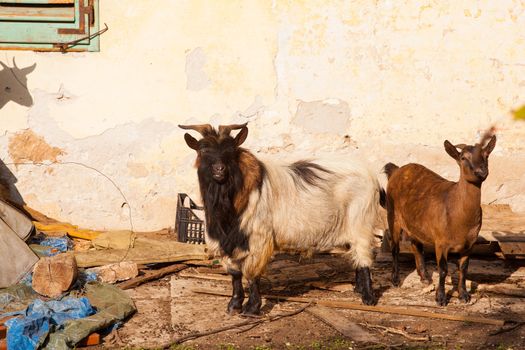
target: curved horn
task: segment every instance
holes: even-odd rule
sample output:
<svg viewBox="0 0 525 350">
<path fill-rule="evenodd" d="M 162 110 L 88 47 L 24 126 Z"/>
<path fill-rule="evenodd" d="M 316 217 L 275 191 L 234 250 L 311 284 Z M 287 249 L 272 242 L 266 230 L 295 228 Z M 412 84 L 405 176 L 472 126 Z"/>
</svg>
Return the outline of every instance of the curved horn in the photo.
<svg viewBox="0 0 525 350">
<path fill-rule="evenodd" d="M 194 130 L 198 132 L 203 136 L 205 136 L 213 132 L 213 129 L 211 125 L 209 124 L 203 124 L 199 125 L 177 125 L 181 128 L 187 130 Z"/>
<path fill-rule="evenodd" d="M 242 124 L 223 125 L 219 125 L 219 135 L 222 136 L 228 136 L 232 130 L 242 129 L 244 127 L 248 124 L 247 122 Z"/>
<path fill-rule="evenodd" d="M 13 67 L 17 69 L 19 68 L 17 67 L 14 55 L 12 59 L 13 61 Z"/>
</svg>

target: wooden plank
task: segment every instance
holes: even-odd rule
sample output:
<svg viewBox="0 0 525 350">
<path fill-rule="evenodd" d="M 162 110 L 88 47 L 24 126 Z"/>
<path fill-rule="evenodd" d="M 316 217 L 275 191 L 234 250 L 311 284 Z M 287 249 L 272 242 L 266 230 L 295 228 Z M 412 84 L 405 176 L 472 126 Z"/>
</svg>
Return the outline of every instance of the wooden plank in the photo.
<svg viewBox="0 0 525 350">
<path fill-rule="evenodd" d="M 48 22 L 75 22 L 75 10 L 74 6 L 68 6 L 70 5 L 56 7 L 32 6 L 13 6 L 0 4 L 0 20 L 9 21 L 25 21 Z"/>
<path fill-rule="evenodd" d="M 520 298 L 525 298 L 525 290 L 521 288 L 516 288 L 516 286 L 507 284 L 501 284 L 499 285 L 478 285 L 476 289 L 479 291 L 482 291 L 505 296 Z"/>
<path fill-rule="evenodd" d="M 280 301 L 288 301 L 304 303 L 310 303 L 328 307 L 350 309 L 360 311 L 376 312 L 426 318 L 442 319 L 446 320 L 455 321 L 477 323 L 499 326 L 503 326 L 505 321 L 497 319 L 492 319 L 476 316 L 465 315 L 454 313 L 446 314 L 442 313 L 438 313 L 420 310 L 407 307 L 401 307 L 384 305 L 372 306 L 360 304 L 343 300 L 329 300 L 298 297 L 294 297 L 270 295 L 261 295 L 265 298 Z M 193 289 L 194 293 L 206 294 L 218 296 L 231 297 L 230 293 L 226 293 L 222 291 L 212 291 L 204 289 Z"/>
<path fill-rule="evenodd" d="M 487 241 L 508 242 L 525 242 L 525 234 L 520 231 L 510 231 L 482 230 L 479 234 L 478 241 Z"/>
<path fill-rule="evenodd" d="M 169 274 L 175 273 L 184 270 L 189 266 L 182 264 L 174 264 L 146 274 L 142 276 L 139 276 L 133 279 L 118 284 L 118 287 L 124 290 L 127 289 L 134 288 L 146 282 L 154 280 L 159 279 Z"/>
<path fill-rule="evenodd" d="M 520 256 L 525 255 L 525 242 L 499 242 L 499 245 L 502 252 L 505 256 Z"/>
<path fill-rule="evenodd" d="M 365 329 L 352 321 L 344 317 L 340 314 L 333 311 L 326 307 L 320 306 L 313 306 L 305 310 L 306 311 L 327 324 L 336 330 L 344 336 L 349 338 L 355 341 L 362 342 L 366 342 L 374 338 L 374 335 L 369 332 Z"/>
<path fill-rule="evenodd" d="M 123 261 L 131 261 L 140 264 L 160 263 L 171 262 L 179 262 L 189 260 L 204 260 L 208 258 L 205 245 L 200 245 L 188 244 L 172 241 L 137 238 L 133 248 L 125 249 L 108 249 L 100 250 L 80 251 L 74 252 L 78 267 L 91 267 L 111 264 Z"/>
<path fill-rule="evenodd" d="M 227 282 L 231 281 L 231 277 L 227 275 L 215 274 L 205 273 L 201 273 L 182 272 L 178 275 L 181 276 L 179 277 L 200 279 L 218 281 L 227 281 Z"/>
<path fill-rule="evenodd" d="M 308 285 L 318 289 L 334 291 L 339 292 L 344 292 L 353 291 L 354 289 L 354 285 L 350 283 L 332 282 L 315 281 L 313 282 L 307 282 L 306 285 Z"/>
<path fill-rule="evenodd" d="M 75 0 L 0 0 L 0 3 L 21 4 L 43 4 L 41 5 L 48 4 L 74 4 Z"/>
</svg>

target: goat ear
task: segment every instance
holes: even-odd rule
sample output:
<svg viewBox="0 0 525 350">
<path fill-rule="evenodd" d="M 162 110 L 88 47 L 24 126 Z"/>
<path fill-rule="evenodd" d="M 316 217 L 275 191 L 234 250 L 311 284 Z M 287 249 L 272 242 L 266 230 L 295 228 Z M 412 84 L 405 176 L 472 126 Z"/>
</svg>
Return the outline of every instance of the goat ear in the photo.
<svg viewBox="0 0 525 350">
<path fill-rule="evenodd" d="M 198 141 L 193 137 L 190 134 L 186 133 L 185 132 L 184 138 L 186 142 L 189 147 L 195 150 L 198 150 Z"/>
<path fill-rule="evenodd" d="M 240 132 L 236 135 L 234 139 L 237 147 L 244 143 L 248 135 L 248 128 L 245 126 L 241 128 Z"/>
<path fill-rule="evenodd" d="M 488 156 L 493 150 L 496 144 L 496 135 L 493 135 L 487 145 L 483 150 L 486 156 Z"/>
<path fill-rule="evenodd" d="M 448 140 L 445 140 L 444 142 L 444 146 L 446 151 L 453 159 L 458 160 L 459 160 L 459 157 L 460 153 L 455 146 L 451 144 Z"/>
</svg>

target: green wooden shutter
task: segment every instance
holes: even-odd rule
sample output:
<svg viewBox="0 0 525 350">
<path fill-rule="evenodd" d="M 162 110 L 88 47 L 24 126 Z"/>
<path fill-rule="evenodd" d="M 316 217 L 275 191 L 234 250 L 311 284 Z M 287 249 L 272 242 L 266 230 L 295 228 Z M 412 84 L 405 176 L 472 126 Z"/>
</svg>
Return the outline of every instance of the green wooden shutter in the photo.
<svg viewBox="0 0 525 350">
<path fill-rule="evenodd" d="M 98 0 L 0 0 L 0 49 L 26 49 L 48 51 L 60 51 L 64 44 L 79 41 L 69 48 L 68 51 L 99 51 L 99 36 L 88 37 L 99 31 Z"/>
</svg>

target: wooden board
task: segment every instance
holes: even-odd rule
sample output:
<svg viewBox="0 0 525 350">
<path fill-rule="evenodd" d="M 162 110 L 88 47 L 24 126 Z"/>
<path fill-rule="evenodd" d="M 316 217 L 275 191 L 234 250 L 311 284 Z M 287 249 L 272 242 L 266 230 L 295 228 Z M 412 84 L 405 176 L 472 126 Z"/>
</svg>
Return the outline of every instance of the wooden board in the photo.
<svg viewBox="0 0 525 350">
<path fill-rule="evenodd" d="M 312 306 L 305 310 L 327 324 L 336 330 L 344 336 L 358 342 L 366 342 L 374 338 L 374 335 L 369 332 L 365 329 L 344 316 L 340 313 L 323 306 Z"/>
<path fill-rule="evenodd" d="M 99 266 L 126 261 L 131 261 L 140 264 L 175 262 L 190 260 L 203 260 L 208 258 L 207 249 L 205 245 L 196 245 L 158 239 L 154 239 L 138 237 L 133 248 L 125 249 L 107 249 L 84 251 L 74 252 L 78 267 L 90 267 Z"/>
</svg>

